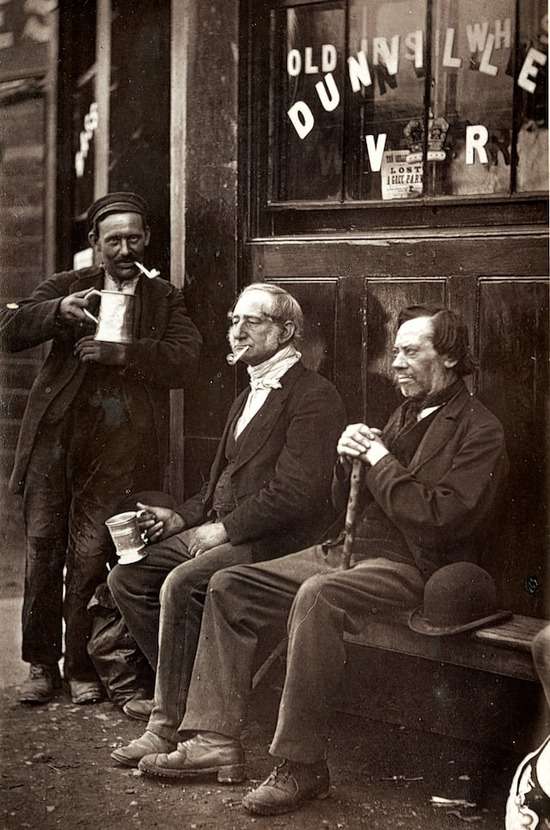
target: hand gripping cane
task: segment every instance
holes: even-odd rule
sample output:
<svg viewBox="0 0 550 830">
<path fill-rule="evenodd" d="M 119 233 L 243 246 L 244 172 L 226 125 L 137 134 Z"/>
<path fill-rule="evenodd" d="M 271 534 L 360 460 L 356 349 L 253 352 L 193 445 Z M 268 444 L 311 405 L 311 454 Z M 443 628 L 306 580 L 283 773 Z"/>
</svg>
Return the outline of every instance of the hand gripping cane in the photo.
<svg viewBox="0 0 550 830">
<path fill-rule="evenodd" d="M 359 458 L 355 458 L 352 463 L 352 468 L 350 482 L 350 490 L 347 505 L 345 520 L 343 553 L 342 556 L 342 569 L 349 569 L 355 533 L 355 529 L 357 516 L 357 506 L 362 474 L 363 464 Z"/>
</svg>

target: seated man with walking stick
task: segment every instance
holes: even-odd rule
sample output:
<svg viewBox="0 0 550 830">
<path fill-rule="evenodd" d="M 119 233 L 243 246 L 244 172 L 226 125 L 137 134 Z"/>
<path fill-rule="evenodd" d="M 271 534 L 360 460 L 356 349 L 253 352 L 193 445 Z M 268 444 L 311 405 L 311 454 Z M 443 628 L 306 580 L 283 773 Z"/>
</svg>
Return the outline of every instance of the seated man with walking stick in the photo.
<svg viewBox="0 0 550 830">
<path fill-rule="evenodd" d="M 390 418 L 383 432 L 364 424 L 349 425 L 340 437 L 334 479 L 335 501 L 344 505 L 348 494 L 351 462 L 359 458 L 364 475 L 357 503 L 356 533 L 348 569 L 343 554 L 343 537 L 270 562 L 228 568 L 214 575 L 209 584 L 198 649 L 188 694 L 185 715 L 179 727 L 180 742 L 174 752 L 146 755 L 138 766 L 145 775 L 181 779 L 212 772 L 222 783 L 244 780 L 244 754 L 241 741 L 256 654 L 268 642 L 288 636 L 286 674 L 271 753 L 283 760 L 265 781 L 244 797 L 243 806 L 252 813 L 266 815 L 290 812 L 309 799 L 328 795 L 330 782 L 326 759 L 326 739 L 330 708 L 339 696 L 345 661 L 344 631 L 357 632 L 369 624 L 369 615 L 379 610 L 416 608 L 422 601 L 425 582 L 438 568 L 459 560 L 477 561 L 508 466 L 501 423 L 468 392 L 462 377 L 472 371 L 466 327 L 455 312 L 436 306 L 412 306 L 401 312 L 392 360 L 397 383 L 406 400 Z"/>
</svg>

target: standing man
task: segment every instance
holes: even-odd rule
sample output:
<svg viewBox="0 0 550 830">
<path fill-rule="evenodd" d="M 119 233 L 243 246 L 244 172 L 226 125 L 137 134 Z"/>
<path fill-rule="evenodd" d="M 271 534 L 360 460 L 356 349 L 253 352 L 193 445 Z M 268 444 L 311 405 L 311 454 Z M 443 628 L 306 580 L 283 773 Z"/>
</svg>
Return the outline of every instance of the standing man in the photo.
<svg viewBox="0 0 550 830">
<path fill-rule="evenodd" d="M 39 285 L 28 299 L 0 310 L 0 343 L 3 350 L 14 352 L 52 341 L 49 353 L 31 389 L 21 428 L 10 485 L 15 492 L 22 492 L 27 543 L 27 557 L 22 625 L 23 629 L 22 656 L 30 665 L 29 677 L 21 689 L 20 701 L 37 704 L 48 702 L 60 681 L 58 663 L 61 656 L 63 571 L 66 567 L 64 614 L 66 628 L 64 671 L 74 703 L 91 703 L 101 699 L 102 691 L 86 649 L 91 626 L 86 607 L 98 584 L 106 578 L 106 564 L 111 548 L 104 522 L 114 511 L 122 496 L 146 488 L 161 489 L 167 448 L 169 407 L 168 389 L 182 387 L 196 371 L 201 342 L 200 334 L 187 315 L 182 293 L 163 279 L 142 277 L 135 261 L 142 262 L 150 237 L 145 200 L 135 193 L 117 191 L 99 199 L 88 209 L 89 241 L 95 250 L 97 266 L 56 274 Z M 131 343 L 102 342 L 93 338 L 94 327 L 85 311 L 91 309 L 97 316 L 98 300 L 91 289 L 114 291 L 135 295 Z"/>
<path fill-rule="evenodd" d="M 329 774 L 326 762 L 326 741 L 331 707 L 340 692 L 345 662 L 344 631 L 357 632 L 369 623 L 369 615 L 378 610 L 412 608 L 422 603 L 424 583 L 441 566 L 459 560 L 475 561 L 483 551 L 483 537 L 491 528 L 491 515 L 507 466 L 502 427 L 495 417 L 469 393 L 461 377 L 472 370 L 465 327 L 455 313 L 437 306 L 414 306 L 401 312 L 392 365 L 405 401 L 391 417 L 383 432 L 360 423 L 346 427 L 339 441 L 334 489 L 339 503 L 346 503 L 351 459 L 360 459 L 364 466 L 364 486 L 360 497 L 358 530 L 350 570 L 341 569 L 342 541 L 323 544 L 271 562 L 230 568 L 214 576 L 210 582 L 197 653 L 180 733 L 193 734 L 170 753 L 157 753 L 143 758 L 138 767 L 147 775 L 180 779 L 200 773 L 216 773 L 219 781 L 240 781 L 244 775 L 244 753 L 240 742 L 256 653 L 265 641 L 288 636 L 286 675 L 271 752 L 284 760 L 265 781 L 242 801 L 248 812 L 267 815 L 289 812 L 307 800 L 329 794 Z"/>
<path fill-rule="evenodd" d="M 175 750 L 177 729 L 184 713 L 189 679 L 192 671 L 208 580 L 219 569 L 241 563 L 251 563 L 295 551 L 322 538 L 332 519 L 330 488 L 337 439 L 345 423 L 345 411 L 339 394 L 329 381 L 304 367 L 296 347 L 304 325 L 300 305 L 287 291 L 272 284 L 253 284 L 244 289 L 229 316 L 229 340 L 234 354 L 247 364 L 251 384 L 234 400 L 205 488 L 176 511 L 139 504 L 149 511 L 142 524 L 153 544 L 143 562 L 128 567 L 119 565 L 110 573 L 109 586 L 131 632 L 156 673 L 154 706 L 145 735 L 111 753 L 115 761 L 133 767 L 148 753 Z M 132 714 L 129 703 L 125 711 Z"/>
</svg>

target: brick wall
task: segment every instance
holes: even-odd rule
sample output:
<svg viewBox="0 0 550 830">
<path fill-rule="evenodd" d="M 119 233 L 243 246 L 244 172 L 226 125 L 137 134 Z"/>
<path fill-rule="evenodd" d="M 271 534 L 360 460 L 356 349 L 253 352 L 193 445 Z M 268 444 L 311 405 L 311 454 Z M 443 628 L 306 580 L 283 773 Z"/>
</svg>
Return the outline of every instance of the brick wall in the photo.
<svg viewBox="0 0 550 830">
<path fill-rule="evenodd" d="M 44 277 L 44 262 L 45 126 L 45 105 L 43 96 L 30 90 L 28 95 L 22 94 L 0 103 L 0 225 L 2 232 L 0 239 L 0 302 L 4 304 L 27 296 Z M 42 348 L 11 355 L 0 354 L 0 547 L 2 563 L 2 593 L 18 592 L 22 583 L 24 542 L 21 511 L 21 499 L 10 494 L 6 487 L 13 463 L 15 447 L 28 392 L 42 359 Z"/>
</svg>

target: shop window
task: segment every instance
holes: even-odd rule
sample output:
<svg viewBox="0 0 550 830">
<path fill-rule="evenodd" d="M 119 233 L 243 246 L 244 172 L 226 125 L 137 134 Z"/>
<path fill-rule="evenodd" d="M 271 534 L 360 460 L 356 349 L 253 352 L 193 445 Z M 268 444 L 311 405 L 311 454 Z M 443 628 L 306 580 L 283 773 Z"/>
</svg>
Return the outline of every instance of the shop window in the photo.
<svg viewBox="0 0 550 830">
<path fill-rule="evenodd" d="M 548 185 L 547 18 L 544 0 L 494 0 L 481 4 L 476 0 L 341 0 L 337 2 L 295 2 L 271 4 L 269 24 L 269 70 L 269 101 L 266 108 L 269 149 L 266 158 L 265 200 L 272 206 L 301 202 L 325 204 L 407 202 L 478 196 L 505 197 L 546 192 Z M 255 95 L 266 96 L 263 80 Z"/>
</svg>

